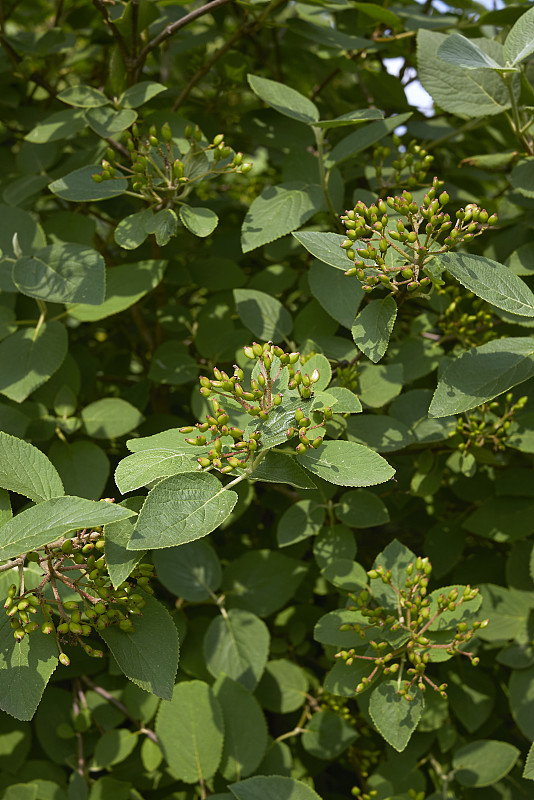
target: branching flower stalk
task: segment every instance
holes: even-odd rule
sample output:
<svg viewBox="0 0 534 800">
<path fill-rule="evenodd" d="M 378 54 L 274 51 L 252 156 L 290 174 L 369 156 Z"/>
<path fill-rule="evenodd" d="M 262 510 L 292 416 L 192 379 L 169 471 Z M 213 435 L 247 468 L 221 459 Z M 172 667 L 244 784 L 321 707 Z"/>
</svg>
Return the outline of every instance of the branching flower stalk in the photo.
<svg viewBox="0 0 534 800">
<path fill-rule="evenodd" d="M 367 573 L 371 581 L 378 580 L 391 589 L 395 595 L 396 613 L 378 604 L 370 586 L 357 594 L 348 595 L 357 604 L 348 610 L 357 611 L 368 620 L 368 624 L 348 623 L 339 627 L 341 631 L 353 630 L 364 640 L 368 631 L 376 627 L 382 635 L 368 642 L 371 649 L 376 652 L 372 655 L 361 655 L 354 648 L 338 652 L 335 657 L 344 661 L 349 667 L 357 659 L 371 662 L 373 667 L 369 675 L 361 679 L 355 690 L 357 694 L 365 690 L 378 674 L 397 675 L 397 693 L 410 702 L 413 698 L 410 691 L 414 685 L 424 693 L 428 685 L 446 699 L 447 684 L 437 685 L 426 673 L 426 668 L 431 659 L 431 651 L 444 650 L 450 655 L 462 655 L 468 658 L 474 667 L 480 662 L 477 656 L 464 648 L 478 630 L 486 626 L 490 620 L 469 623 L 463 620 L 447 629 L 448 641 L 444 642 L 433 639 L 432 625 L 446 612 L 453 612 L 465 603 L 473 601 L 480 591 L 467 586 L 462 590 L 453 587 L 447 593 L 439 594 L 434 608 L 427 596 L 427 587 L 432 569 L 429 559 L 419 557 L 407 566 L 404 587 L 396 586 L 392 572 L 379 565 Z M 403 681 L 404 666 L 409 662 L 407 679 Z"/>
</svg>

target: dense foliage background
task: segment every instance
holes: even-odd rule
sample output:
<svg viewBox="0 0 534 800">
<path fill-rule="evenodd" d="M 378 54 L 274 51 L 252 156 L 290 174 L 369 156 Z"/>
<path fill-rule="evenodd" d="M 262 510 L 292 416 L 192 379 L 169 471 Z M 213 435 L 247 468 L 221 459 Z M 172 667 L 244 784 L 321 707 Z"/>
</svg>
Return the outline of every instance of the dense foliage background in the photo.
<svg viewBox="0 0 534 800">
<path fill-rule="evenodd" d="M 534 215 L 534 12 L 526 2 L 491 11 L 471 0 L 444 3 L 256 0 L 214 0 L 206 5 L 170 0 L 8 0 L 0 4 L 1 137 L 0 318 L 0 584 L 7 609 L 0 622 L 0 798 L 8 800 L 193 800 L 338 800 L 352 796 L 382 800 L 521 800 L 532 796 L 534 720 L 534 480 L 534 337 Z M 432 113 L 411 107 L 404 90 L 418 79 L 434 100 Z M 209 413 L 214 449 L 187 441 Z M 240 391 L 261 405 L 248 414 Z M 225 413 L 208 404 L 218 391 Z M 237 429 L 230 454 L 228 425 Z"/>
</svg>

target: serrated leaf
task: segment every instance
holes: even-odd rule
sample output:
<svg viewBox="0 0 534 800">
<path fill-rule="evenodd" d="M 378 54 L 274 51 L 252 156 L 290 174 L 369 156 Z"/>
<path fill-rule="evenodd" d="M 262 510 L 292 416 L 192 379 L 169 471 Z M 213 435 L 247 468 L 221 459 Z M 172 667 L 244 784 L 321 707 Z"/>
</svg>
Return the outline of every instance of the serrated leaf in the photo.
<svg viewBox="0 0 534 800">
<path fill-rule="evenodd" d="M 109 199 L 123 194 L 128 188 L 128 181 L 120 176 L 115 178 L 97 183 L 92 179 L 92 175 L 98 173 L 98 167 L 89 165 L 79 168 L 59 179 L 52 182 L 49 186 L 50 191 L 62 199 L 72 202 L 92 202 Z"/>
<path fill-rule="evenodd" d="M 184 205 L 180 207 L 179 214 L 181 220 L 185 227 L 196 236 L 204 238 L 210 235 L 218 225 L 219 219 L 216 213 L 209 208 L 195 207 Z"/>
<path fill-rule="evenodd" d="M 375 485 L 387 481 L 395 474 L 395 470 L 378 454 L 364 446 L 354 442 L 338 441 L 324 442 L 318 449 L 309 449 L 303 454 L 298 457 L 298 461 L 313 474 L 331 483 L 338 485 L 359 487 Z"/>
<path fill-rule="evenodd" d="M 38 631 L 26 636 L 18 643 L 14 638 L 10 618 L 2 613 L 0 621 L 0 707 L 3 711 L 20 720 L 31 720 L 38 706 L 45 688 L 58 663 L 58 649 L 55 637 L 45 635 Z M 33 618 L 41 624 L 44 621 L 40 609 Z"/>
<path fill-rule="evenodd" d="M 456 66 L 471 69 L 502 69 L 504 63 L 500 64 L 476 45 L 476 43 L 460 34 L 456 33 L 452 33 L 439 47 L 437 53 L 440 58 Z"/>
<path fill-rule="evenodd" d="M 369 705 L 369 713 L 374 724 L 379 732 L 387 742 L 400 753 L 405 749 L 421 717 L 424 707 L 424 696 L 415 685 L 410 690 L 410 694 L 413 699 L 409 701 L 397 694 L 397 686 L 396 681 L 387 681 L 377 686 L 371 693 Z"/>
<path fill-rule="evenodd" d="M 513 65 L 519 64 L 534 53 L 534 9 L 531 8 L 519 17 L 507 35 L 504 45 L 504 58 Z"/>
<path fill-rule="evenodd" d="M 432 97 L 435 103 L 445 111 L 470 118 L 480 118 L 486 115 L 493 115 L 501 113 L 510 107 L 510 96 L 501 76 L 491 69 L 467 69 L 449 63 L 438 56 L 438 50 L 448 37 L 444 34 L 420 28 L 417 34 L 418 75 L 423 86 Z M 502 45 L 494 40 L 476 38 L 473 42 L 488 55 L 498 61 L 502 60 Z"/>
<path fill-rule="evenodd" d="M 331 760 L 340 756 L 358 737 L 355 727 L 330 708 L 314 713 L 304 730 L 302 736 L 302 746 L 313 757 L 325 760 Z"/>
<path fill-rule="evenodd" d="M 0 431 L 0 487 L 17 493 L 32 500 L 36 503 L 56 497 L 64 495 L 63 484 L 57 471 L 51 462 L 43 453 L 31 444 Z"/>
<path fill-rule="evenodd" d="M 531 746 L 526 760 L 522 777 L 526 779 L 534 780 L 534 742 Z"/>
<path fill-rule="evenodd" d="M 264 708 L 277 714 L 288 714 L 300 708 L 306 701 L 309 684 L 305 671 L 295 663 L 287 659 L 277 659 L 268 662 L 262 677 L 255 692 L 256 697 Z"/>
<path fill-rule="evenodd" d="M 137 113 L 131 109 L 127 109 L 117 110 L 105 107 L 88 109 L 85 113 L 85 117 L 90 127 L 96 134 L 102 138 L 107 138 L 114 137 L 131 126 L 137 118 Z"/>
<path fill-rule="evenodd" d="M 295 594 L 307 571 L 307 566 L 278 552 L 269 550 L 256 550 L 244 553 L 228 565 L 224 573 L 223 588 L 226 595 L 228 607 L 236 607 L 245 609 L 261 616 L 267 616 L 279 609 Z"/>
<path fill-rule="evenodd" d="M 276 81 L 249 74 L 247 78 L 250 86 L 255 93 L 259 97 L 266 103 L 284 115 L 308 124 L 313 124 L 319 120 L 319 111 L 314 103 L 294 89 Z"/>
<path fill-rule="evenodd" d="M 248 480 L 256 480 L 264 482 L 279 483 L 287 483 L 297 488 L 306 489 L 311 489 L 316 488 L 316 484 L 312 480 L 310 475 L 298 464 L 294 456 L 280 452 L 276 450 L 270 450 L 250 475 Z"/>
<path fill-rule="evenodd" d="M 429 409 L 429 417 L 442 417 L 467 411 L 500 395 L 534 375 L 534 339 L 527 337 L 511 337 L 493 341 L 472 349 L 460 355 L 445 370 L 439 381 Z"/>
<path fill-rule="evenodd" d="M 250 206 L 244 220 L 242 228 L 242 251 L 246 253 L 271 242 L 297 229 L 318 211 L 323 210 L 325 203 L 323 191 L 320 186 L 301 183 L 292 182 L 279 184 L 275 187 L 266 187 Z"/>
<path fill-rule="evenodd" d="M 372 301 L 362 309 L 356 318 L 352 327 L 353 340 L 358 347 L 373 363 L 377 363 L 385 354 L 397 315 L 397 306 L 393 297 L 389 295 L 383 299 Z"/>
<path fill-rule="evenodd" d="M 495 306 L 511 313 L 527 317 L 534 317 L 534 295 L 525 283 L 508 268 L 495 261 L 480 256 L 461 253 L 445 253 L 436 257 L 439 265 L 443 267 L 466 288 L 478 296 Z"/>
<path fill-rule="evenodd" d="M 166 208 L 145 219 L 144 224 L 144 228 L 147 233 L 155 235 L 156 243 L 163 248 L 176 234 L 178 229 L 178 218 L 174 210 Z"/>
<path fill-rule="evenodd" d="M 237 501 L 238 497 L 234 491 L 226 490 L 215 476 L 208 473 L 185 473 L 164 479 L 150 492 L 140 513 L 137 524 L 127 549 L 156 549 L 179 545 L 201 538 L 216 529 L 228 517 Z"/>
<path fill-rule="evenodd" d="M 0 537 L 0 559 L 5 560 L 50 543 L 73 530 L 93 527 L 131 516 L 133 512 L 111 503 L 93 501 L 82 498 L 67 496 L 61 496 L 45 500 L 36 505 L 22 511 L 2 526 Z"/>
<path fill-rule="evenodd" d="M 217 616 L 211 621 L 204 638 L 204 655 L 208 671 L 216 678 L 223 673 L 242 684 L 248 691 L 253 691 L 261 677 L 268 657 L 270 638 L 268 628 L 261 619 L 249 611 L 234 608 L 229 610 L 224 616 Z"/>
<path fill-rule="evenodd" d="M 292 234 L 309 252 L 322 262 L 345 272 L 351 267 L 352 263 L 347 257 L 344 250 L 341 247 L 341 243 L 347 238 L 339 234 L 313 231 L 302 231 Z"/>
<path fill-rule="evenodd" d="M 119 462 L 115 475 L 115 481 L 121 493 L 125 494 L 136 489 L 147 485 L 158 478 L 163 478 L 186 472 L 194 472 L 197 468 L 198 449 L 186 443 L 180 448 L 155 448 L 132 454 Z"/>
<path fill-rule="evenodd" d="M 135 514 L 125 519 L 106 524 L 104 529 L 105 537 L 105 550 L 106 564 L 109 576 L 114 588 L 118 587 L 131 573 L 138 562 L 144 556 L 144 551 L 130 551 L 126 549 L 137 521 L 137 516 L 146 498 L 142 496 L 128 498 L 118 505 L 132 511 Z"/>
<path fill-rule="evenodd" d="M 280 405 L 275 407 L 269 412 L 269 418 L 265 421 L 257 420 L 248 424 L 246 428 L 246 433 L 250 433 L 257 430 L 261 431 L 261 444 L 263 448 L 270 448 L 287 441 L 287 431 L 289 427 L 295 424 L 294 414 L 300 408 L 307 416 L 311 412 L 314 406 L 314 400 L 308 400 L 294 399 L 288 396 Z"/>
<path fill-rule="evenodd" d="M 190 784 L 202 783 L 214 775 L 221 761 L 224 733 L 224 722 L 222 710 L 211 688 L 201 681 L 196 680 L 179 683 L 175 686 L 170 702 L 161 704 L 156 723 L 156 734 L 161 745 L 172 774 L 176 778 Z"/>
<path fill-rule="evenodd" d="M 144 242 L 148 235 L 145 226 L 151 220 L 153 213 L 151 209 L 143 209 L 143 210 L 130 215 L 122 219 L 116 227 L 114 233 L 114 238 L 117 244 L 121 247 L 128 250 L 132 250 L 137 248 Z"/>
<path fill-rule="evenodd" d="M 165 700 L 170 700 L 173 695 L 173 688 L 179 659 L 179 639 L 177 630 L 172 618 L 164 606 L 153 598 L 145 595 L 146 604 L 143 608 L 141 616 L 135 616 L 134 632 L 124 632 L 116 626 L 111 626 L 99 632 L 109 648 L 121 670 L 133 683 Z"/>
<path fill-rule="evenodd" d="M 257 337 L 262 340 L 278 342 L 290 333 L 292 328 L 292 320 L 289 313 L 278 300 L 265 292 L 249 289 L 235 289 L 233 293 L 238 314 L 245 326 Z"/>
<path fill-rule="evenodd" d="M 16 261 L 13 267 L 12 278 L 19 291 L 29 296 L 50 302 L 64 303 L 69 302 L 77 302 L 97 305 L 103 302 L 105 294 L 105 261 L 98 251 L 79 244 L 69 243 L 58 243 L 39 250 L 31 256 L 24 256 Z"/>
<path fill-rule="evenodd" d="M 43 323 L 38 329 L 28 328 L 21 329 L 0 342 L 0 362 L 3 366 L 0 378 L 0 392 L 17 403 L 24 401 L 32 392 L 48 380 L 61 365 L 67 352 L 68 340 L 66 329 L 62 323 L 53 320 Z"/>
</svg>

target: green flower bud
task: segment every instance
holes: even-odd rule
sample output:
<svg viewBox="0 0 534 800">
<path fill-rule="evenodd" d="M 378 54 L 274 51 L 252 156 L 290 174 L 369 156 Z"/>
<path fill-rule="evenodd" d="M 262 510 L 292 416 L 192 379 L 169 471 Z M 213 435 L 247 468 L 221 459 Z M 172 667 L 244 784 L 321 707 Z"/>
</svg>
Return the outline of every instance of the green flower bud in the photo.
<svg viewBox="0 0 534 800">
<path fill-rule="evenodd" d="M 64 653 L 63 652 L 59 654 L 59 660 L 62 665 L 68 667 L 70 664 L 70 660 L 68 656 Z"/>
<path fill-rule="evenodd" d="M 172 133 L 171 128 L 168 122 L 166 122 L 162 125 L 161 130 L 161 135 L 164 141 L 168 143 L 172 141 Z"/>
</svg>

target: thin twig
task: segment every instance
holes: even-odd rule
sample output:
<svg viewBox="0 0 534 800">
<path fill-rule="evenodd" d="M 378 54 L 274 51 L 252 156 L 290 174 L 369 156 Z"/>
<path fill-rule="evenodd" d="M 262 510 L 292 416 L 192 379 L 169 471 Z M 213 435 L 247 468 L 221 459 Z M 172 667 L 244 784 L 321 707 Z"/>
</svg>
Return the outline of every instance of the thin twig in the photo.
<svg viewBox="0 0 534 800">
<path fill-rule="evenodd" d="M 151 730 L 146 728 L 133 717 L 125 705 L 114 697 L 106 690 L 95 683 L 86 675 L 82 675 L 81 680 L 94 691 L 122 712 L 126 717 L 139 726 L 141 734 L 142 732 L 155 743 L 158 744 L 158 739 L 155 733 Z"/>
</svg>

